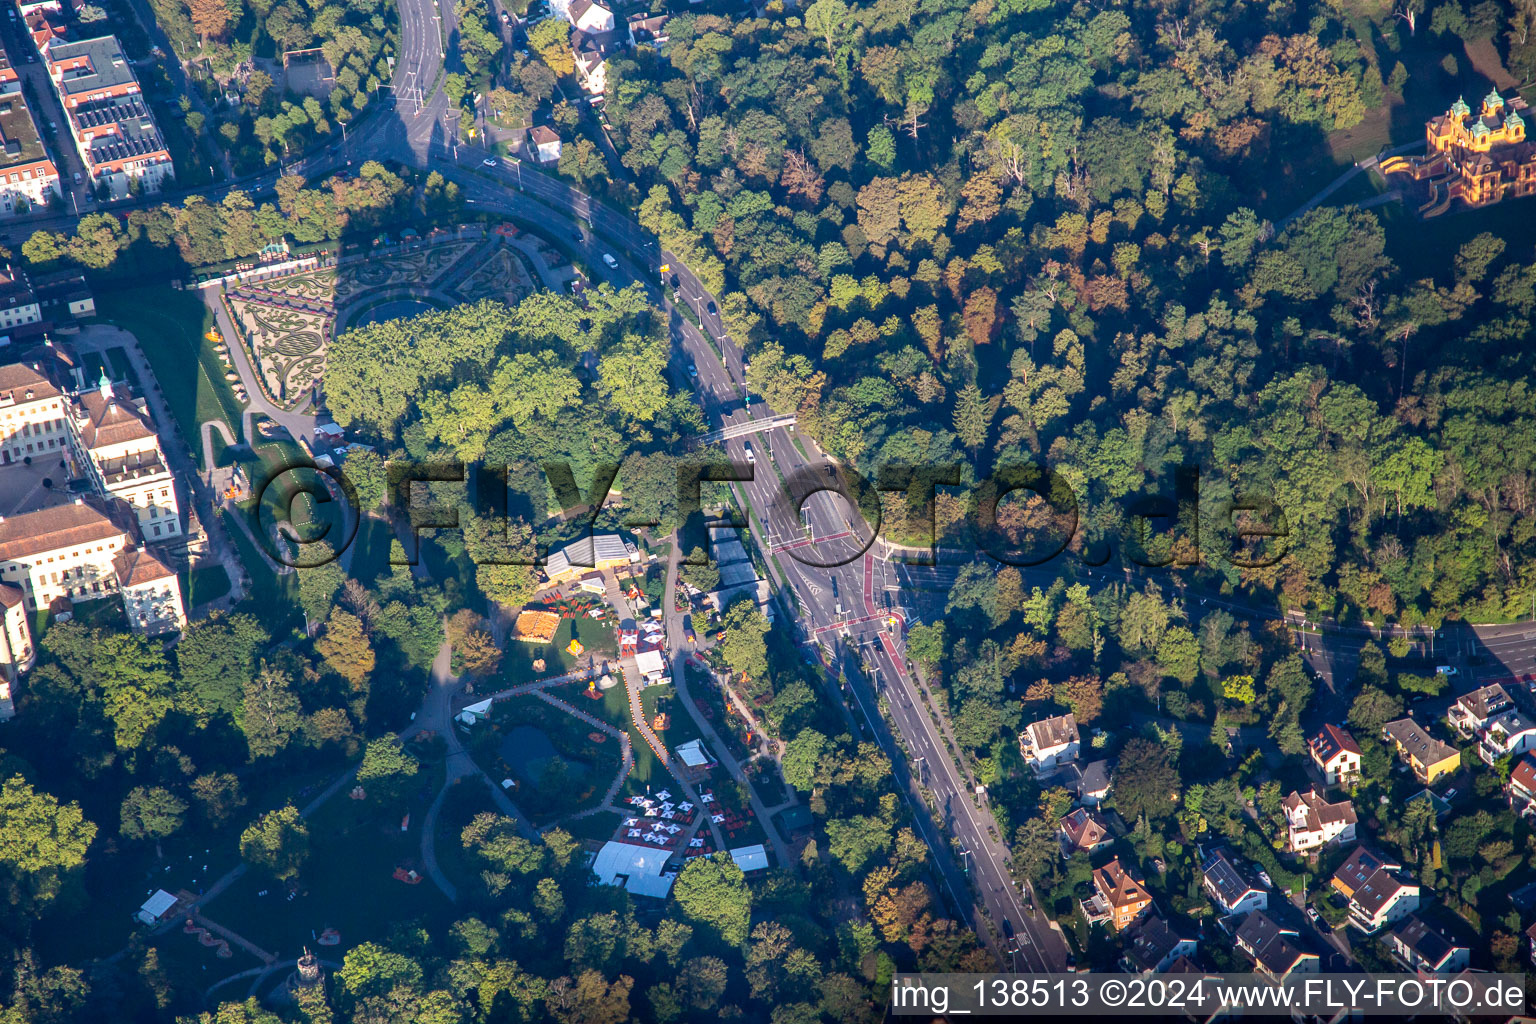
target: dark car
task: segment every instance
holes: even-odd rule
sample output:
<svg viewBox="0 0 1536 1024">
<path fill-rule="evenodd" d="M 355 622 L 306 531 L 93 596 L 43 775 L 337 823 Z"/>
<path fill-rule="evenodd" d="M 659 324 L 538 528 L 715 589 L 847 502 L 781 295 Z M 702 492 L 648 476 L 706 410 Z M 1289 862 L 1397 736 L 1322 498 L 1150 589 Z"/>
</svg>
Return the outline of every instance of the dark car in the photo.
<svg viewBox="0 0 1536 1024">
<path fill-rule="evenodd" d="M 711 315 L 717 314 L 717 308 L 715 302 L 711 301 L 706 304 L 707 312 Z"/>
<path fill-rule="evenodd" d="M 585 237 L 582 231 L 579 228 L 574 231 L 573 237 L 576 242 L 580 244 L 586 241 Z"/>
</svg>

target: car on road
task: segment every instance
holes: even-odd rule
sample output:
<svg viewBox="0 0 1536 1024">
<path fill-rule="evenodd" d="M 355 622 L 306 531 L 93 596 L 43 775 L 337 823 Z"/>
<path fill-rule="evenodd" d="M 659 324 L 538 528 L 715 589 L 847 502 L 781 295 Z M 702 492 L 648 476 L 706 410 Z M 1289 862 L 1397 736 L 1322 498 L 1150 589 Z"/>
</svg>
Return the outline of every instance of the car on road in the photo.
<svg viewBox="0 0 1536 1024">
<path fill-rule="evenodd" d="M 711 315 L 717 314 L 717 309 L 716 304 L 713 300 L 707 303 L 706 308 L 707 312 Z"/>
<path fill-rule="evenodd" d="M 76 185 L 80 184 L 82 179 L 80 172 L 73 172 L 73 180 Z"/>
<path fill-rule="evenodd" d="M 573 233 L 574 241 L 580 244 L 585 243 L 586 239 L 583 232 L 578 227 Z"/>
<path fill-rule="evenodd" d="M 696 364 L 690 363 L 688 367 L 688 373 L 691 378 L 697 378 L 698 374 Z"/>
<path fill-rule="evenodd" d="M 748 462 L 752 464 L 755 464 L 756 459 L 750 442 L 744 442 L 745 455 Z"/>
<path fill-rule="evenodd" d="M 494 168 L 499 165 L 499 160 L 494 157 L 487 157 L 482 162 L 483 166 Z"/>
<path fill-rule="evenodd" d="M 613 255 L 608 253 L 603 253 L 602 258 L 605 265 L 614 270 L 618 269 L 618 265 L 617 261 Z"/>
<path fill-rule="evenodd" d="M 680 284 L 680 278 L 676 275 L 672 275 L 668 286 L 675 290 L 679 288 Z"/>
</svg>

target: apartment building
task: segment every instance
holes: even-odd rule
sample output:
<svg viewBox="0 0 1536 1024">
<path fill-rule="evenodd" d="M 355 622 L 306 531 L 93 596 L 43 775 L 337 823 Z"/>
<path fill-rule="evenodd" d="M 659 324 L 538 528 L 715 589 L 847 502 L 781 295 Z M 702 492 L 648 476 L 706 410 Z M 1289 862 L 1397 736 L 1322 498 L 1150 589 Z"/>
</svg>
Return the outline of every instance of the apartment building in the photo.
<svg viewBox="0 0 1536 1024">
<path fill-rule="evenodd" d="M 0 42 L 0 215 L 22 214 L 47 205 L 51 197 L 59 195 L 59 172 L 45 150 L 37 124 L 23 94 L 20 78 L 4 45 Z"/>
<path fill-rule="evenodd" d="M 1400 759 L 1411 767 L 1416 777 L 1427 785 L 1433 784 L 1437 779 L 1456 770 L 1460 762 L 1460 755 L 1457 749 L 1433 737 L 1422 727 L 1410 718 L 1403 718 L 1386 724 L 1383 728 L 1383 739 L 1393 745 Z"/>
<path fill-rule="evenodd" d="M 1020 751 L 1025 761 L 1037 776 L 1049 775 L 1065 764 L 1077 760 L 1080 752 L 1080 738 L 1074 715 L 1069 713 L 1030 723 L 1019 736 Z"/>
<path fill-rule="evenodd" d="M 90 601 L 121 593 L 130 612 L 129 623 L 134 629 L 151 634 L 180 629 L 185 623 L 185 611 L 176 574 L 149 552 L 140 548 L 141 537 L 133 510 L 119 499 L 88 495 L 69 503 L 0 519 L 0 582 L 20 590 L 25 611 L 54 606 L 61 597 L 71 602 Z"/>
<path fill-rule="evenodd" d="M 1356 848 L 1331 878 L 1332 887 L 1349 900 L 1350 923 L 1362 932 L 1371 934 L 1417 910 L 1420 902 L 1420 886 L 1399 877 L 1402 865 L 1377 855 L 1362 846 Z"/>
<path fill-rule="evenodd" d="M 142 94 L 134 73 L 116 37 L 106 36 L 78 41 L 51 43 L 44 53 L 44 60 L 69 122 L 67 127 L 95 187 L 107 186 L 114 198 L 126 196 L 134 182 L 146 192 L 158 191 L 173 173 L 172 160 Z"/>
<path fill-rule="evenodd" d="M 151 542 L 167 541 L 182 534 L 180 511 L 175 484 L 144 400 L 128 395 L 122 385 L 115 385 L 103 374 L 95 390 L 79 393 L 72 404 L 72 444 L 77 473 L 88 478 L 99 493 L 119 498 L 135 509 L 144 538 Z"/>
<path fill-rule="evenodd" d="M 1490 720 L 1480 732 L 1477 752 L 1480 759 L 1490 767 L 1505 756 L 1518 756 L 1536 747 L 1536 722 L 1521 711 L 1511 709 L 1502 712 Z"/>
<path fill-rule="evenodd" d="M 0 466 L 49 455 L 64 456 L 69 448 L 68 399 L 35 364 L 16 363 L 0 366 Z"/>
<path fill-rule="evenodd" d="M 1470 739 L 1488 725 L 1490 721 L 1502 713 L 1516 708 L 1511 694 L 1502 684 L 1494 683 L 1462 695 L 1447 709 L 1447 720 L 1462 737 Z"/>
</svg>

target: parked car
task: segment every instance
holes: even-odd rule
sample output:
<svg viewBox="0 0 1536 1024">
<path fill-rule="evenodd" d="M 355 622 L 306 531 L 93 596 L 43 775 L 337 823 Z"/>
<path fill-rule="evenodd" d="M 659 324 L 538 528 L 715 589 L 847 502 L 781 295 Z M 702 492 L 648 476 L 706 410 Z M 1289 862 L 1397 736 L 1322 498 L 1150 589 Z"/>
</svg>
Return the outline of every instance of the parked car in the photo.
<svg viewBox="0 0 1536 1024">
<path fill-rule="evenodd" d="M 610 268 L 615 270 L 618 268 L 618 264 L 615 258 L 612 254 L 604 253 L 602 256 L 603 263 Z"/>
<path fill-rule="evenodd" d="M 1438 665 L 1435 670 L 1437 675 L 1450 676 L 1454 676 L 1460 673 L 1456 667 L 1447 665 Z"/>
<path fill-rule="evenodd" d="M 1315 907 L 1309 906 L 1306 911 L 1308 918 L 1316 925 L 1320 920 L 1320 916 Z"/>
</svg>

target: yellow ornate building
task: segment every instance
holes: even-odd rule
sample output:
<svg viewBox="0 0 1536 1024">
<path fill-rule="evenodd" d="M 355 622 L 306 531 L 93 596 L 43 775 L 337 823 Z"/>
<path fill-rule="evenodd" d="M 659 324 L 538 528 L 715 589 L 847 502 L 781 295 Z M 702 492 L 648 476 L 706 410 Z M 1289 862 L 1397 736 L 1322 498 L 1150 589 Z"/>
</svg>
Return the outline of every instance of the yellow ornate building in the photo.
<svg viewBox="0 0 1536 1024">
<path fill-rule="evenodd" d="M 1406 173 L 1416 181 L 1427 180 L 1431 195 L 1418 211 L 1426 217 L 1442 213 L 1458 198 L 1470 207 L 1481 207 L 1505 198 L 1536 194 L 1536 144 L 1529 141 L 1523 112 L 1528 110 L 1526 102 L 1518 96 L 1506 100 L 1495 90 L 1484 99 L 1476 115 L 1460 97 L 1446 114 L 1431 118 L 1426 124 L 1426 155 L 1418 159 L 1391 158 L 1378 165 L 1384 174 Z"/>
</svg>

